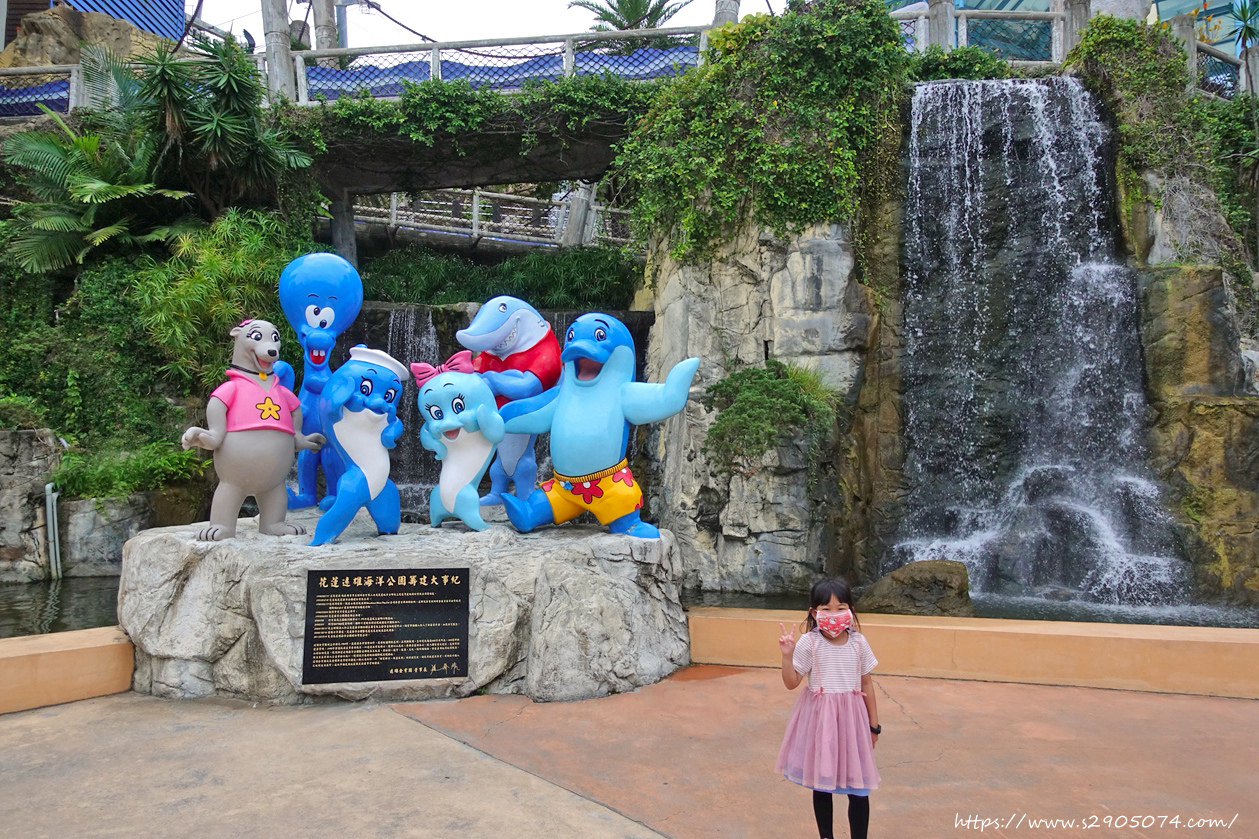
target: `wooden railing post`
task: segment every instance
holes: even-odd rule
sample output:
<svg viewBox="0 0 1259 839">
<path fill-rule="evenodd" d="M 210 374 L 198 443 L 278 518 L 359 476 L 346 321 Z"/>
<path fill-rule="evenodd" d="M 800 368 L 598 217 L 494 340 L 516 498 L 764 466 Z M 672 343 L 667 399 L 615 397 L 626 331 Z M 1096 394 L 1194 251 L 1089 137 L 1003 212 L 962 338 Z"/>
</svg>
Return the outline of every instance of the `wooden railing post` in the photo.
<svg viewBox="0 0 1259 839">
<path fill-rule="evenodd" d="M 578 189 L 570 195 L 567 221 L 560 242 L 561 246 L 573 246 L 580 245 L 585 243 L 588 216 L 593 197 L 593 184 L 581 183 Z"/>
<path fill-rule="evenodd" d="M 1188 76 L 1187 88 L 1191 93 L 1198 88 L 1197 41 L 1194 18 L 1186 14 L 1174 16 L 1170 21 L 1172 35 L 1180 40 L 1186 49 Z"/>
<path fill-rule="evenodd" d="M 296 83 L 296 96 L 295 101 L 299 104 L 309 104 L 309 94 L 306 62 L 304 57 L 301 52 L 293 53 L 293 59 Z"/>
<path fill-rule="evenodd" d="M 1240 83 L 1240 89 L 1253 95 L 1257 84 L 1256 80 L 1259 76 L 1259 46 L 1251 46 L 1242 51 L 1242 66 L 1239 71 L 1241 76 Z"/>
<path fill-rule="evenodd" d="M 1050 60 L 1056 63 L 1061 63 L 1065 54 L 1066 39 L 1065 35 L 1066 25 L 1066 15 L 1065 0 L 1050 0 L 1050 11 L 1064 16 L 1054 19 L 1051 23 L 1051 43 Z"/>
<path fill-rule="evenodd" d="M 716 0 L 714 17 L 712 26 L 714 28 L 719 27 L 728 23 L 737 23 L 739 16 L 739 8 L 740 4 L 739 0 Z"/>
<path fill-rule="evenodd" d="M 949 52 L 954 46 L 954 0 L 928 0 L 928 45 L 937 45 Z"/>
<path fill-rule="evenodd" d="M 262 7 L 265 34 L 267 82 L 268 90 L 273 101 L 280 96 L 294 101 L 296 95 L 292 70 L 294 66 L 290 48 L 290 31 L 287 7 L 284 0 L 263 0 Z"/>
<path fill-rule="evenodd" d="M 343 193 L 330 201 L 330 223 L 332 243 L 336 253 L 357 267 L 357 246 L 355 230 L 354 194 Z"/>
<path fill-rule="evenodd" d="M 1066 18 L 1063 30 L 1063 58 L 1079 44 L 1082 31 L 1086 28 L 1091 14 L 1091 0 L 1065 0 L 1065 8 Z"/>
<path fill-rule="evenodd" d="M 83 82 L 82 63 L 76 65 L 70 70 L 67 108 L 67 112 L 86 105 L 97 105 L 101 103 L 85 103 L 85 92 Z"/>
</svg>

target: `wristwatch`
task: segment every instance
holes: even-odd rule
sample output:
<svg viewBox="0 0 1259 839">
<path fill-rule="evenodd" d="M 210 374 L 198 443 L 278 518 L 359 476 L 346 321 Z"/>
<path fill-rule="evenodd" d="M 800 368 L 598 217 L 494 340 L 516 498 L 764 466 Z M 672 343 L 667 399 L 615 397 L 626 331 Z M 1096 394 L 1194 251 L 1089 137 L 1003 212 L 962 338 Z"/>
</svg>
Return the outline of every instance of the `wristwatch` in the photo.
<svg viewBox="0 0 1259 839">
<path fill-rule="evenodd" d="M 882 727 L 881 724 L 877 726 L 871 726 L 870 729 L 872 734 L 876 735 L 880 735 L 882 731 Z"/>
</svg>

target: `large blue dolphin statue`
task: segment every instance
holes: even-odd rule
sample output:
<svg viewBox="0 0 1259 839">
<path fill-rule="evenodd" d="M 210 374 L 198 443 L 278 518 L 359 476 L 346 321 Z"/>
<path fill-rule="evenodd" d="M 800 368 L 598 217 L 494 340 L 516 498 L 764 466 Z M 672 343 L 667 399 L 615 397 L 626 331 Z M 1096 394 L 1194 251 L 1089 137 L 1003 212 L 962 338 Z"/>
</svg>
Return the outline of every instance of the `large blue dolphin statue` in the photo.
<svg viewBox="0 0 1259 839">
<path fill-rule="evenodd" d="M 628 467 L 626 455 L 630 426 L 662 420 L 682 410 L 687 402 L 690 386 L 700 362 L 694 357 L 675 364 L 663 384 L 634 382 L 636 356 L 632 336 L 622 322 L 601 312 L 579 316 L 568 331 L 562 353 L 563 371 L 559 385 L 537 396 L 506 405 L 501 411 L 508 433 L 550 433 L 554 476 L 523 501 L 505 494 L 502 501 L 512 525 L 524 533 L 544 524 L 565 522 L 588 510 L 613 532 L 644 538 L 659 538 L 657 528 L 641 520 L 642 492 Z"/>
<path fill-rule="evenodd" d="M 328 380 L 319 399 L 320 411 L 328 442 L 338 449 L 344 468 L 334 487 L 329 485 L 328 508 L 316 525 L 312 546 L 330 543 L 342 533 L 360 509 L 366 508 L 382 534 L 397 534 L 401 519 L 399 489 L 389 477 L 390 465 L 389 450 L 394 448 L 403 431 L 403 423 L 396 417 L 408 369 L 384 352 L 360 345 L 350 349 L 350 357 Z"/>
<path fill-rule="evenodd" d="M 337 338 L 347 329 L 361 310 L 364 294 L 361 278 L 353 265 L 341 257 L 331 253 L 314 253 L 298 257 L 285 267 L 279 281 L 279 297 L 284 314 L 296 334 L 303 353 L 303 372 L 300 390 L 295 390 L 302 404 L 304 434 L 319 433 L 326 435 L 318 408 L 320 396 L 331 375 L 330 361 Z M 316 502 L 317 471 L 322 467 L 329 492 L 336 484 L 342 468 L 336 447 L 326 445 L 320 452 L 302 451 L 297 458 L 297 492 L 289 491 L 289 510 L 313 506 Z M 282 383 L 294 390 L 292 369 L 286 364 L 276 371 Z"/>
<path fill-rule="evenodd" d="M 480 373 L 494 395 L 498 409 L 511 401 L 535 396 L 556 385 L 561 375 L 560 347 L 550 326 L 537 310 L 526 302 L 512 296 L 500 296 L 487 301 L 478 311 L 468 328 L 456 332 L 456 340 L 467 349 L 479 353 L 472 363 L 474 371 Z M 536 488 L 537 466 L 534 451 L 535 434 L 507 434 L 497 446 L 497 456 L 490 469 L 491 491 L 479 500 L 481 505 L 498 505 L 512 483 L 517 498 L 525 498 Z"/>
</svg>

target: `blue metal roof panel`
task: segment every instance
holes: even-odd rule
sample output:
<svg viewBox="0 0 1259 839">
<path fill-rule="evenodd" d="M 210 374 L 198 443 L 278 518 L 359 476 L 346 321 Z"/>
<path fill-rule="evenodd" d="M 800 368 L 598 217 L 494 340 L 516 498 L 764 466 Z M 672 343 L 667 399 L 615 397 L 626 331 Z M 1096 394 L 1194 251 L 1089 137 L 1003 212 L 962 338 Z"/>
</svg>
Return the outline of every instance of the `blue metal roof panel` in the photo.
<svg viewBox="0 0 1259 839">
<path fill-rule="evenodd" d="M 176 41 L 182 34 L 185 24 L 184 0 L 68 0 L 69 5 L 81 12 L 99 12 L 131 23 L 138 28 Z"/>
</svg>

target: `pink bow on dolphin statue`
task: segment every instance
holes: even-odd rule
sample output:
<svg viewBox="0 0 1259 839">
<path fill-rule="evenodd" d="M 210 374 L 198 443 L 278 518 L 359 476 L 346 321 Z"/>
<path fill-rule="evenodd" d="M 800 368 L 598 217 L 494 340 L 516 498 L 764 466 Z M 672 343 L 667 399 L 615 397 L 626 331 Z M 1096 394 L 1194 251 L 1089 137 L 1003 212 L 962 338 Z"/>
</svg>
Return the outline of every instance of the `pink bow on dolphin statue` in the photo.
<svg viewBox="0 0 1259 839">
<path fill-rule="evenodd" d="M 417 386 L 421 387 L 430 379 L 440 374 L 449 372 L 466 373 L 475 373 L 472 361 L 472 352 L 464 350 L 453 354 L 445 363 L 435 367 L 425 363 L 412 363 L 410 367 L 416 382 Z"/>
</svg>

